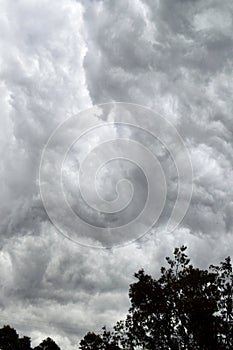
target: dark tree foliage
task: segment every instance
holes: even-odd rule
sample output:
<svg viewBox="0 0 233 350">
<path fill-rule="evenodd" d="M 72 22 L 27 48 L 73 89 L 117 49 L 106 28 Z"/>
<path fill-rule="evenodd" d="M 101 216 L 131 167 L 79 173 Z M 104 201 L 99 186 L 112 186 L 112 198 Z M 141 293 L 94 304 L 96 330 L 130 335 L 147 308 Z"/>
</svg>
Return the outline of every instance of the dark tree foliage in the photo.
<svg viewBox="0 0 233 350">
<path fill-rule="evenodd" d="M 30 338 L 25 336 L 22 338 L 20 338 L 15 329 L 12 328 L 8 325 L 0 329 L 0 350 L 33 350 L 31 347 L 31 342 Z M 48 338 L 47 339 L 43 341 L 40 345 L 33 349 L 36 350 L 60 350 L 60 349 L 52 339 Z"/>
<path fill-rule="evenodd" d="M 94 334 L 96 333 L 90 332 L 86 334 L 83 340 L 81 340 L 80 345 L 80 349 L 84 350 L 88 350 L 93 349 L 100 350 L 102 349 L 103 341 L 101 336 Z"/>
<path fill-rule="evenodd" d="M 11 328 L 8 324 L 1 329 L 0 330 L 0 349 L 3 350 L 32 350 L 31 347 L 31 343 L 30 338 L 26 337 L 20 338 L 15 329 Z"/>
<path fill-rule="evenodd" d="M 233 349 L 233 315 L 232 308 L 233 276 L 230 256 L 218 266 L 211 265 L 207 271 L 192 266 L 186 253 L 186 246 L 174 249 L 174 258 L 166 258 L 168 266 L 162 267 L 160 277 L 155 279 L 148 275 L 142 269 L 135 274 L 137 281 L 130 286 L 129 295 L 131 306 L 125 321 L 118 322 L 112 332 L 107 332 L 105 328 L 101 334 L 88 333 L 80 343 L 80 350 L 114 349 L 119 350 L 192 350 L 223 350 Z"/>
<path fill-rule="evenodd" d="M 112 336 L 111 332 L 108 332 L 105 327 L 104 327 L 101 335 L 97 335 L 93 332 L 89 332 L 80 343 L 80 349 L 83 350 L 93 350 L 91 349 L 100 350 L 118 350 L 120 349 L 117 345 L 116 341 Z"/>
<path fill-rule="evenodd" d="M 35 350 L 60 350 L 60 349 L 57 345 L 51 338 L 47 338 L 47 339 L 42 341 L 42 343 L 38 346 L 33 349 Z"/>
<path fill-rule="evenodd" d="M 31 339 L 28 337 L 24 336 L 23 338 L 19 338 L 19 342 L 18 340 L 19 345 L 19 349 L 22 350 L 29 350 L 29 349 L 31 350 Z"/>
</svg>

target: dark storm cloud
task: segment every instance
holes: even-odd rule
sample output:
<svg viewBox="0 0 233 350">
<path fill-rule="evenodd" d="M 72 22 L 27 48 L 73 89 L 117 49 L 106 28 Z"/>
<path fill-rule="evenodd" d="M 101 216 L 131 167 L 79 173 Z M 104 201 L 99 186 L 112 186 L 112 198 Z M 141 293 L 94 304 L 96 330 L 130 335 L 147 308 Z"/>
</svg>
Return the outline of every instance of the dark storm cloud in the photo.
<svg viewBox="0 0 233 350">
<path fill-rule="evenodd" d="M 222 3 L 211 1 L 205 3 L 198 1 L 193 2 L 171 1 L 151 1 L 129 3 L 120 1 L 116 7 L 111 1 L 105 3 L 97 2 L 86 11 L 85 16 L 87 23 L 95 23 L 87 26 L 88 38 L 88 50 L 85 61 L 90 93 L 95 103 L 112 100 L 126 100 L 132 102 L 146 104 L 160 111 L 169 118 L 173 114 L 171 118 L 189 145 L 195 173 L 194 199 L 186 222 L 193 232 L 213 233 L 225 232 L 230 225 L 226 222 L 230 219 L 223 214 L 233 197 L 231 182 L 232 184 L 232 119 L 228 117 L 233 113 L 230 94 L 232 90 L 231 69 L 233 53 L 232 33 L 232 5 L 228 0 Z M 210 191 L 213 200 L 207 203 L 205 199 Z M 97 22 L 100 16 L 102 18 L 101 23 Z M 92 63 L 96 54 L 95 64 Z M 106 9 L 110 10 L 108 15 Z"/>
<path fill-rule="evenodd" d="M 1 40 L 0 77 L 1 107 L 0 130 L 1 154 L 0 177 L 1 189 L 0 222 L 1 233 L 0 272 L 1 295 L 0 304 L 2 320 L 31 335 L 36 342 L 49 335 L 55 338 L 64 350 L 74 349 L 78 339 L 89 329 L 98 329 L 105 324 L 110 325 L 123 316 L 128 307 L 127 290 L 134 272 L 142 266 L 150 273 L 157 274 L 164 255 L 170 254 L 173 247 L 185 243 L 190 246 L 190 255 L 201 267 L 218 261 L 231 253 L 233 245 L 232 230 L 233 217 L 232 134 L 233 130 L 232 107 L 233 7 L 231 0 L 185 1 L 178 0 L 116 1 L 33 1 L 21 0 L 16 2 L 6 1 L 1 2 L 0 20 Z M 117 250 L 100 251 L 83 248 L 73 244 L 57 233 L 49 221 L 39 196 L 38 171 L 41 153 L 47 139 L 57 125 L 71 115 L 92 104 L 119 100 L 141 104 L 160 112 L 175 125 L 184 139 L 191 155 L 194 173 L 194 189 L 192 201 L 187 216 L 177 231 L 166 235 L 158 229 L 138 243 Z M 162 153 L 161 162 L 172 180 L 173 171 L 167 155 Z M 106 187 L 106 196 L 114 188 L 111 180 Z M 142 137 L 131 129 L 128 135 L 136 138 Z M 173 194 L 171 181 L 171 199 Z M 82 146 L 85 152 L 85 141 Z"/>
</svg>

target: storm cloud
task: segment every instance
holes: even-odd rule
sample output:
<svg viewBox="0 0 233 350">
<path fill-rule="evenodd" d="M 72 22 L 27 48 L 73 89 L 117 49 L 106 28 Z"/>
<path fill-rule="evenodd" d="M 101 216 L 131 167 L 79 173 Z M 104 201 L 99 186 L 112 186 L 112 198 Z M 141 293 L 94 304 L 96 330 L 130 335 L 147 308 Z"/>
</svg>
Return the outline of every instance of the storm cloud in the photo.
<svg viewBox="0 0 233 350">
<path fill-rule="evenodd" d="M 88 1 L 59 0 L 45 0 L 38 2 L 33 0 L 3 1 L 0 6 L 0 89 L 1 93 L 0 104 L 1 111 L 0 126 L 1 157 L 0 174 L 1 193 L 0 212 L 0 282 L 1 288 L 0 303 L 2 324 L 8 323 L 18 329 L 20 333 L 31 336 L 34 344 L 48 336 L 52 336 L 64 350 L 76 349 L 78 341 L 88 330 L 99 330 L 104 325 L 111 326 L 125 315 L 129 306 L 127 294 L 128 286 L 133 280 L 133 273 L 142 267 L 149 273 L 157 274 L 165 256 L 171 253 L 175 246 L 187 243 L 192 261 L 200 266 L 206 266 L 232 254 L 233 192 L 233 106 L 232 102 L 233 86 L 232 72 L 233 58 L 233 5 L 231 0 L 186 1 L 178 0 Z M 153 228 L 142 239 L 124 247 L 108 249 L 93 249 L 77 245 L 59 233 L 49 219 L 41 199 L 39 185 L 39 167 L 43 149 L 49 137 L 58 125 L 79 112 L 96 104 L 119 101 L 141 105 L 157 112 L 176 127 L 190 154 L 193 170 L 193 193 L 187 215 L 173 233 L 164 233 L 162 222 L 168 217 L 176 183 L 174 166 L 166 152 L 158 143 L 152 144 L 149 136 L 132 129 L 112 129 L 112 135 L 119 137 L 126 134 L 130 137 L 143 143 L 156 151 L 169 181 L 168 196 L 169 202 L 163 213 L 161 224 Z M 119 169 L 109 166 L 99 179 L 98 185 L 106 199 L 111 198 Z M 67 194 L 74 198 L 76 192 L 75 173 L 68 158 L 66 184 Z M 102 129 L 92 140 L 84 139 L 79 149 L 80 155 L 92 144 L 106 138 L 107 132 Z M 134 170 L 123 168 L 122 175 L 127 170 L 135 181 L 139 195 L 144 201 L 141 175 Z M 108 226 L 109 222 L 102 216 L 99 223 Z M 81 211 L 79 200 L 73 204 Z"/>
</svg>

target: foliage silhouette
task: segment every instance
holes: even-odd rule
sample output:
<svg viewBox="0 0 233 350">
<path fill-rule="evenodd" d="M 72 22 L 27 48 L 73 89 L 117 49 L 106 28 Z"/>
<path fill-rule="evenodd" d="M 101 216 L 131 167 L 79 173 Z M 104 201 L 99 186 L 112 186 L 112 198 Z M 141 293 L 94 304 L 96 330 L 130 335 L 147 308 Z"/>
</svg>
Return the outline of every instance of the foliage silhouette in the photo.
<svg viewBox="0 0 233 350">
<path fill-rule="evenodd" d="M 48 337 L 47 339 L 42 341 L 40 345 L 34 348 L 34 350 L 60 350 L 60 349 L 57 345 L 52 339 Z"/>
<path fill-rule="evenodd" d="M 101 349 L 109 349 L 108 346 L 114 346 L 114 349 L 125 350 L 157 350 L 223 350 L 233 349 L 233 316 L 232 309 L 233 277 L 230 256 L 218 266 L 211 265 L 207 271 L 192 266 L 186 252 L 187 247 L 174 248 L 174 258 L 166 258 L 168 266 L 161 268 L 161 276 L 156 280 L 142 270 L 136 273 L 137 282 L 130 285 L 129 294 L 131 306 L 125 320 L 118 322 L 111 333 L 105 330 L 100 334 L 88 333 L 80 343 L 80 350 L 96 350 L 95 340 L 101 344 Z"/>
<path fill-rule="evenodd" d="M 15 329 L 12 328 L 8 325 L 7 325 L 0 329 L 0 350 L 33 350 L 31 347 L 31 340 L 30 338 L 25 336 L 21 339 Z M 38 346 L 33 349 L 35 350 L 60 350 L 60 349 L 57 345 L 51 338 L 47 338 L 46 340 L 42 341 L 42 343 Z"/>
<path fill-rule="evenodd" d="M 8 325 L 7 325 L 0 329 L 0 349 L 3 350 L 31 350 L 31 343 L 30 338 L 26 337 L 20 338 L 15 329 L 12 328 Z"/>
</svg>

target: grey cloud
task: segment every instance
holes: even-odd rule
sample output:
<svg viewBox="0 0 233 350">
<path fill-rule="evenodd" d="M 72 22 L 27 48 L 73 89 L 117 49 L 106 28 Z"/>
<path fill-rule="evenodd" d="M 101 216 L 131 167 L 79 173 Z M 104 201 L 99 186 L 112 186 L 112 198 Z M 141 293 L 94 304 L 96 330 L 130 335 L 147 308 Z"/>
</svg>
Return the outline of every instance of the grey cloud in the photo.
<svg viewBox="0 0 233 350">
<path fill-rule="evenodd" d="M 118 2 L 106 1 L 45 1 L 41 2 L 20 0 L 16 2 L 5 1 L 1 3 L 0 27 L 2 35 L 0 40 L 1 62 L 0 76 L 1 108 L 0 129 L 1 155 L 0 176 L 1 190 L 0 221 L 1 237 L 0 266 L 1 296 L 0 303 L 2 320 L 18 328 L 21 333 L 32 335 L 34 344 L 49 335 L 55 338 L 64 350 L 76 349 L 77 339 L 90 329 L 97 330 L 104 324 L 111 325 L 126 313 L 128 306 L 127 290 L 134 272 L 141 267 L 156 275 L 165 255 L 171 254 L 173 247 L 183 243 L 188 244 L 191 257 L 198 266 L 206 266 L 211 263 L 215 263 L 232 253 L 232 201 L 233 197 L 232 174 L 232 111 L 232 58 L 233 6 L 230 0 L 187 1 L 175 0 Z M 164 115 L 176 126 L 190 151 L 194 173 L 194 190 L 190 208 L 182 224 L 175 232 L 165 235 L 159 226 L 141 241 L 122 249 L 101 251 L 79 247 L 58 234 L 49 221 L 39 196 L 38 175 L 41 152 L 49 136 L 57 125 L 71 115 L 93 104 L 111 101 L 122 101 L 138 103 L 154 109 Z M 175 172 L 169 155 L 145 136 L 131 130 L 129 135 L 145 143 L 159 153 L 159 159 L 167 173 L 170 188 L 168 205 L 163 214 L 163 219 L 169 215 L 176 192 Z M 132 170 L 130 174 L 141 186 L 141 181 Z M 113 183 L 109 181 L 106 195 L 111 193 Z M 88 142 L 82 145 L 84 153 Z M 75 193 L 71 182 L 69 190 Z M 119 135 L 124 131 L 117 130 Z"/>
</svg>

